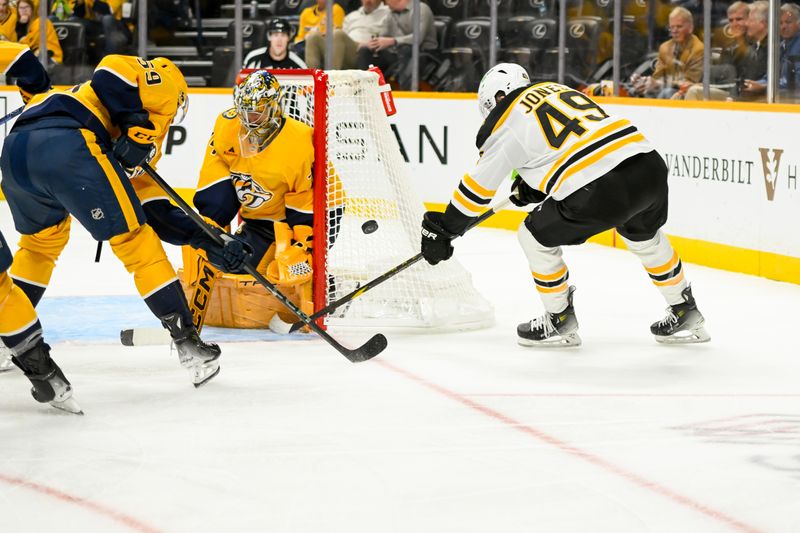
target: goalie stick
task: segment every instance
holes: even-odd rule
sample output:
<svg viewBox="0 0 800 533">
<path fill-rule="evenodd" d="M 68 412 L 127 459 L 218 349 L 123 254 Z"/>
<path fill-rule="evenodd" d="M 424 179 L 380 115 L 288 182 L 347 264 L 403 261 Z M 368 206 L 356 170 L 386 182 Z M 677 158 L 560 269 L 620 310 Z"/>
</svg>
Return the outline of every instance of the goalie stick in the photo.
<svg viewBox="0 0 800 533">
<path fill-rule="evenodd" d="M 2 118 L 0 118 L 0 125 L 2 125 L 6 123 L 14 118 L 20 114 L 21 114 L 25 107 L 24 105 L 12 111 L 6 115 Z"/>
<path fill-rule="evenodd" d="M 350 361 L 355 363 L 369 360 L 385 349 L 387 345 L 386 337 L 382 334 L 376 334 L 360 347 L 353 349 L 346 348 L 329 334 L 297 306 L 283 294 L 251 265 L 245 264 L 243 268 L 249 274 L 254 277 L 256 281 L 266 288 L 273 296 L 291 311 L 305 324 Z M 225 245 L 222 237 L 212 230 L 211 226 L 178 195 L 148 163 L 144 162 L 141 167 L 164 191 L 174 202 L 182 210 L 211 238 L 219 245 Z"/>
<path fill-rule="evenodd" d="M 309 318 L 315 320 L 332 312 L 342 306 L 348 304 L 366 292 L 386 281 L 415 264 L 424 258 L 421 252 L 412 257 L 362 286 L 358 287 L 353 291 L 309 316 Z M 468 225 L 464 232 L 465 233 L 489 218 L 501 209 L 506 207 L 512 203 L 509 197 L 492 208 L 486 211 L 479 216 Z M 305 321 L 298 321 L 293 324 L 288 333 L 296 331 L 304 325 Z"/>
</svg>

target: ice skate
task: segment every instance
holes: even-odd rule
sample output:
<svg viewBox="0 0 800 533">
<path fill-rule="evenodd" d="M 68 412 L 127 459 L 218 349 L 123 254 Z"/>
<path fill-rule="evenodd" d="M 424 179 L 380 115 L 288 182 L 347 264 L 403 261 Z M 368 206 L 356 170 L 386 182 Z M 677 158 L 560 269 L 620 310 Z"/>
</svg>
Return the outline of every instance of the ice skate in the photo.
<svg viewBox="0 0 800 533">
<path fill-rule="evenodd" d="M 524 346 L 547 347 L 564 347 L 579 346 L 582 342 L 578 332 L 578 322 L 575 315 L 573 304 L 573 294 L 576 289 L 570 285 L 568 295 L 568 306 L 562 311 L 558 313 L 551 313 L 547 312 L 543 315 L 532 320 L 518 325 L 517 331 L 519 344 Z"/>
<path fill-rule="evenodd" d="M 32 385 L 31 394 L 36 401 L 42 403 L 48 403 L 55 408 L 75 414 L 83 415 L 84 414 L 78 403 L 72 397 L 72 387 L 62 371 L 49 355 L 49 346 L 40 339 L 35 346 L 18 357 L 13 358 L 13 362 L 21 369 Z"/>
<path fill-rule="evenodd" d="M 709 342 L 710 336 L 704 328 L 704 318 L 698 309 L 689 285 L 681 294 L 685 302 L 668 307 L 665 318 L 651 325 L 651 331 L 657 342 L 668 344 L 683 344 Z"/>
<path fill-rule="evenodd" d="M 172 313 L 161 318 L 162 324 L 168 329 L 176 347 L 181 365 L 192 373 L 192 380 L 195 387 L 200 387 L 216 376 L 220 372 L 219 359 L 221 352 L 220 348 L 214 343 L 205 343 L 200 337 L 195 327 L 191 323 L 186 324 L 178 313 Z"/>
</svg>

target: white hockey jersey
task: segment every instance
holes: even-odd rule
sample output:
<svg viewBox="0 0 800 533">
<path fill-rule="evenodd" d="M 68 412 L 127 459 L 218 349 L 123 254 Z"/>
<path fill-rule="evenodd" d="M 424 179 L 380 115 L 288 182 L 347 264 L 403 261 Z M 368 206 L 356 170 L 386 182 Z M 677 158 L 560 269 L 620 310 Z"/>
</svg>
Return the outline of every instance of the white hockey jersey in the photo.
<svg viewBox="0 0 800 533">
<path fill-rule="evenodd" d="M 473 170 L 465 175 L 454 192 L 451 204 L 462 214 L 468 217 L 476 217 L 484 211 L 501 183 L 515 169 L 527 184 L 560 201 L 585 185 L 599 178 L 626 159 L 636 154 L 652 151 L 653 147 L 629 120 L 611 116 L 587 96 L 566 86 L 551 82 L 545 82 L 511 92 L 487 118 L 478 135 L 477 143 L 480 153 L 480 158 Z"/>
</svg>

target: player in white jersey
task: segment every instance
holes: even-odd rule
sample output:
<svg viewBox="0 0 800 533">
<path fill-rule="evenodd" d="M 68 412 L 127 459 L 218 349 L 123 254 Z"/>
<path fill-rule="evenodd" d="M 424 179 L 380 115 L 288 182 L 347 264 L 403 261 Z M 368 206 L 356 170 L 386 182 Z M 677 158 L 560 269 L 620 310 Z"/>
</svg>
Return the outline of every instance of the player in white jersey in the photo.
<svg viewBox="0 0 800 533">
<path fill-rule="evenodd" d="M 630 121 L 610 115 L 585 95 L 560 84 L 548 82 L 532 85 L 525 70 L 519 65 L 504 63 L 490 69 L 479 84 L 479 108 L 485 120 L 476 137 L 480 158 L 475 167 L 463 177 L 444 213 L 426 212 L 422 225 L 422 254 L 431 265 L 450 258 L 453 252 L 451 239 L 463 233 L 473 219 L 485 210 L 503 180 L 516 171 L 512 200 L 518 205 L 537 204 L 518 229 L 518 236 L 546 311 L 544 315 L 518 326 L 519 344 L 537 346 L 572 346 L 581 344 L 572 299 L 575 288 L 568 284 L 569 272 L 560 246 L 581 244 L 594 235 L 615 227 L 630 251 L 637 255 L 669 305 L 667 316 L 650 327 L 658 342 L 676 343 L 703 342 L 709 340 L 679 258 L 660 228 L 666 223 L 668 202 L 667 168 L 659 154 Z"/>
</svg>

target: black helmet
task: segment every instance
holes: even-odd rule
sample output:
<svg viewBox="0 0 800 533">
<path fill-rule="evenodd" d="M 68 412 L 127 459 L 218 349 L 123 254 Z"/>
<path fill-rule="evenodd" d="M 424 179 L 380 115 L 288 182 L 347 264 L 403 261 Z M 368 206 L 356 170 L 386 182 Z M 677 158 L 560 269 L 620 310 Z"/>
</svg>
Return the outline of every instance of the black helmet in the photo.
<svg viewBox="0 0 800 533">
<path fill-rule="evenodd" d="M 286 21 L 280 18 L 274 18 L 269 21 L 267 28 L 267 33 L 268 35 L 275 32 L 282 32 L 287 34 L 287 35 L 291 36 L 292 30 L 291 25 Z"/>
</svg>

